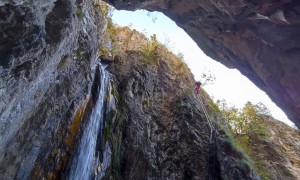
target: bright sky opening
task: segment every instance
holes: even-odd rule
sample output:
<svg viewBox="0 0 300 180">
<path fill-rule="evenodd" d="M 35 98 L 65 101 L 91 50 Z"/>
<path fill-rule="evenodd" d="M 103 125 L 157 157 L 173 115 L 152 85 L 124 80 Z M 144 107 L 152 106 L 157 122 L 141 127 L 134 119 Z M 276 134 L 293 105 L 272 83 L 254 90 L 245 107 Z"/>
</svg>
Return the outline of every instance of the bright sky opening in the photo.
<svg viewBox="0 0 300 180">
<path fill-rule="evenodd" d="M 150 13 L 144 10 L 139 10 L 134 12 L 126 11 L 119 11 L 115 10 L 112 18 L 114 23 L 123 26 L 128 26 L 136 30 L 145 34 L 149 37 L 153 34 L 157 34 L 157 39 L 162 43 L 167 45 L 174 53 L 181 52 L 184 56 L 185 61 L 194 75 L 196 80 L 200 80 L 200 77 L 203 72 L 210 72 L 215 75 L 216 79 L 213 85 L 207 85 L 203 87 L 213 98 L 215 100 L 224 99 L 231 105 L 233 105 L 239 108 L 243 107 L 248 100 L 255 104 L 261 102 L 267 106 L 271 112 L 271 113 L 274 118 L 286 123 L 291 126 L 295 126 L 287 117 L 283 111 L 272 102 L 270 98 L 237 70 L 228 68 L 207 56 L 206 56 L 193 40 L 189 37 L 185 31 L 180 28 L 170 19 L 161 13 L 158 12 Z"/>
</svg>

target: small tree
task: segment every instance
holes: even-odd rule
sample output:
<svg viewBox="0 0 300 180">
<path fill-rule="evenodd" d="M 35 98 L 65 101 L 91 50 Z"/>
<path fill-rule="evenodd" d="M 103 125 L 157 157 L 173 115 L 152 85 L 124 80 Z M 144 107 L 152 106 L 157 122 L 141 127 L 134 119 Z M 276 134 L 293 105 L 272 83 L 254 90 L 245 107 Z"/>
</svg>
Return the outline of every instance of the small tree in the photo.
<svg viewBox="0 0 300 180">
<path fill-rule="evenodd" d="M 260 103 L 254 105 L 250 102 L 247 102 L 243 108 L 242 111 L 242 117 L 246 123 L 247 128 L 245 128 L 245 133 L 249 136 L 253 136 L 264 137 L 266 136 L 265 127 L 263 123 L 262 116 L 270 115 L 270 112 L 264 104 Z"/>
<path fill-rule="evenodd" d="M 264 115 L 270 115 L 270 111 L 268 109 L 264 104 L 260 103 L 254 105 L 250 102 L 247 102 L 243 108 L 238 110 L 235 106 L 229 107 L 225 100 L 221 100 L 223 101 L 217 101 L 217 102 L 226 121 L 235 139 L 239 137 L 239 136 L 243 136 L 250 138 L 250 136 L 256 136 L 263 137 L 266 135 L 265 130 L 265 128 L 263 124 L 262 117 Z"/>
<path fill-rule="evenodd" d="M 244 149 L 245 151 L 251 158 L 254 162 L 258 173 L 262 179 L 270 179 L 270 175 L 267 170 L 264 158 L 261 153 L 260 149 L 262 149 L 264 145 L 260 142 L 265 141 L 267 137 L 266 128 L 263 119 L 266 116 L 270 115 L 270 111 L 268 109 L 264 104 L 260 103 L 256 104 L 252 104 L 251 102 L 247 102 L 242 109 L 238 109 L 234 107 L 229 107 L 225 100 L 217 102 L 220 108 L 222 113 L 228 124 L 230 130 L 234 138 L 238 145 Z"/>
<path fill-rule="evenodd" d="M 214 83 L 216 79 L 215 75 L 210 72 L 212 71 L 207 71 L 209 72 L 204 72 L 202 73 L 200 79 L 201 77 L 202 86 L 203 86 L 207 85 L 212 84 Z"/>
</svg>

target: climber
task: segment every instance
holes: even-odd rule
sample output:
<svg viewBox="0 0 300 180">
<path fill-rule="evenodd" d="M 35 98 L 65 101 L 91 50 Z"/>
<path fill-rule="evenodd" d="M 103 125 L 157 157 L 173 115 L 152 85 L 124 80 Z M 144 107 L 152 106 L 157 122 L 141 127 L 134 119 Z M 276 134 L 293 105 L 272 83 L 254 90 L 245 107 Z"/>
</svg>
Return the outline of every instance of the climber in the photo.
<svg viewBox="0 0 300 180">
<path fill-rule="evenodd" d="M 200 86 L 203 84 L 199 81 L 195 82 L 195 93 L 198 94 L 200 93 Z"/>
</svg>

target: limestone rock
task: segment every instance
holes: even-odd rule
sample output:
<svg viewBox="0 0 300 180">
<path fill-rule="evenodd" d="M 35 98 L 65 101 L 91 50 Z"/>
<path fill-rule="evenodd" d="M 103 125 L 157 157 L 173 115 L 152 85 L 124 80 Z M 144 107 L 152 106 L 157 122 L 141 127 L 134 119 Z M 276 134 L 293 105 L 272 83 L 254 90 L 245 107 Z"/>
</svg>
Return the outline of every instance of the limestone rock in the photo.
<svg viewBox="0 0 300 180">
<path fill-rule="evenodd" d="M 84 120 L 83 115 L 91 109 L 89 105 L 93 102 L 90 97 L 97 96 L 96 92 L 92 93 L 92 86 L 96 72 L 98 62 L 96 54 L 100 38 L 98 32 L 105 27 L 97 8 L 87 1 L 79 7 L 73 0 L 43 0 L 39 1 L 17 0 L 0 0 L 0 98 L 0 179 L 38 179 L 63 177 L 80 134 L 81 124 Z"/>
<path fill-rule="evenodd" d="M 184 1 L 180 0 L 149 0 L 145 1 L 135 0 L 124 1 L 120 0 L 106 0 L 119 9 L 133 10 L 138 9 L 146 9 L 152 11 L 158 11 L 162 12 L 176 22 L 178 26 L 184 29 L 205 53 L 212 58 L 222 63 L 228 67 L 237 69 L 251 80 L 260 88 L 267 93 L 274 102 L 285 111 L 289 118 L 300 128 L 300 83 L 299 79 L 300 75 L 300 65 L 299 61 L 300 51 L 300 40 L 299 36 L 300 22 L 300 5 L 297 0 L 285 1 L 279 1 L 275 0 L 267 1 L 244 0 L 234 1 L 223 0 L 219 1 L 209 0 L 188 0 Z"/>
<path fill-rule="evenodd" d="M 102 155 L 98 154 L 94 169 L 95 178 L 108 177 L 108 168 L 113 167 L 127 179 L 205 179 L 209 177 L 213 179 L 258 179 L 250 165 L 241 162 L 247 159 L 229 143 L 227 135 L 219 128 L 214 133 L 215 144 L 209 142 L 210 128 L 198 100 L 193 94 L 194 78 L 182 61 L 162 46 L 158 46 L 149 50 L 148 42 L 144 36 L 128 29 L 121 29 L 115 45 L 120 51 L 110 66 L 111 70 L 116 76 L 117 84 L 111 83 L 115 88 L 110 95 L 99 93 L 101 76 L 97 51 L 101 43 L 105 42 L 106 21 L 98 10 L 99 1 L 95 2 L 78 0 L 35 1 L 21 0 L 0 0 L 0 142 L 0 179 L 64 179 L 69 177 L 70 167 L 84 129 L 98 98 L 105 96 L 106 101 L 113 101 L 111 95 L 117 96 L 118 109 L 105 105 L 107 109 L 112 109 L 111 127 L 105 127 L 97 138 L 96 147 Z M 282 11 L 276 6 L 270 6 L 246 3 L 252 10 L 259 13 L 254 20 L 242 21 L 247 15 L 240 6 L 240 2 L 232 2 L 235 8 L 224 8 L 228 3 L 212 3 L 208 1 L 201 3 L 201 7 L 196 6 L 198 1 L 184 1 L 187 3 L 174 3 L 170 1 L 140 1 L 137 5 L 133 1 L 116 5 L 130 10 L 138 7 L 164 11 L 186 29 L 190 34 L 207 53 L 216 58 L 220 57 L 228 65 L 236 66 L 276 97 L 283 84 L 292 91 L 297 89 L 297 83 L 292 87 L 283 80 L 279 82 L 275 81 L 287 74 L 292 76 L 288 78 L 292 81 L 297 68 L 289 74 L 285 72 L 290 67 L 281 65 L 277 60 L 285 54 L 276 53 L 268 60 L 275 63 L 268 63 L 254 68 L 256 58 L 250 63 L 252 48 L 262 42 L 260 49 L 264 50 L 257 56 L 259 60 L 263 59 L 277 48 L 281 48 L 286 36 L 293 35 L 297 22 L 296 3 L 292 4 L 295 11 Z M 222 28 L 228 28 L 234 32 L 230 36 L 223 36 L 218 29 L 223 22 L 228 22 Z M 289 153 L 292 158 L 285 158 L 285 162 L 297 163 L 297 147 Z M 284 46 L 292 62 L 298 54 L 297 49 L 289 50 L 290 46 Z M 284 33 L 276 39 L 272 38 L 277 31 L 268 34 L 269 25 L 276 30 L 281 29 Z M 285 98 L 293 95 L 287 92 L 281 100 L 287 106 Z M 203 94 L 208 109 L 211 99 Z M 295 38 L 288 43 L 296 46 L 299 39 Z M 289 108 L 292 115 L 295 103 L 291 102 Z M 261 66 L 265 71 L 260 76 L 257 72 Z M 274 80 L 274 87 L 266 83 Z M 273 65 L 280 73 L 274 74 Z M 123 140 L 124 147 L 116 146 Z M 288 144 L 282 143 L 285 148 L 291 148 Z M 197 24 L 198 20 L 210 22 Z M 249 24 L 253 31 L 246 31 Z M 283 24 L 283 20 L 289 21 L 289 25 Z M 220 121 L 216 114 L 213 119 Z M 297 91 L 293 100 L 297 100 Z M 207 42 L 202 46 L 199 42 Z M 260 24 L 249 23 L 253 21 Z M 234 40 L 239 46 L 233 44 Z M 280 143 L 284 140 L 272 143 Z"/>
<path fill-rule="evenodd" d="M 295 180 L 300 178 L 300 131 L 289 126 L 271 117 L 266 116 L 262 119 L 264 119 L 264 123 L 266 127 L 268 136 L 267 140 L 253 139 L 252 147 L 256 149 L 256 155 L 263 164 L 263 169 L 271 175 L 270 179 L 278 179 L 283 177 L 286 179 L 295 179 Z"/>
<path fill-rule="evenodd" d="M 127 42 L 128 47 L 135 47 L 130 50 L 120 49 L 120 61 L 115 61 L 111 66 L 112 73 L 116 75 L 118 92 L 123 100 L 126 111 L 126 118 L 123 129 L 124 133 L 123 137 L 124 149 L 122 163 L 122 167 L 120 177 L 127 179 L 207 179 L 210 177 L 212 179 L 259 179 L 252 167 L 247 164 L 240 163 L 245 157 L 227 142 L 227 137 L 223 134 L 216 134 L 214 144 L 209 142 L 210 128 L 202 110 L 199 105 L 199 101 L 193 92 L 194 84 L 193 76 L 185 64 L 178 58 L 161 45 L 157 45 L 157 48 L 152 53 L 148 53 L 146 43 L 144 47 L 132 45 L 138 42 L 143 42 L 144 36 L 135 34 L 138 32 L 132 31 L 133 35 L 141 38 L 132 40 L 130 37 L 123 38 L 123 32 L 129 31 L 128 28 L 120 28 L 121 33 L 117 33 L 117 37 L 121 42 L 116 41 L 115 44 Z"/>
</svg>

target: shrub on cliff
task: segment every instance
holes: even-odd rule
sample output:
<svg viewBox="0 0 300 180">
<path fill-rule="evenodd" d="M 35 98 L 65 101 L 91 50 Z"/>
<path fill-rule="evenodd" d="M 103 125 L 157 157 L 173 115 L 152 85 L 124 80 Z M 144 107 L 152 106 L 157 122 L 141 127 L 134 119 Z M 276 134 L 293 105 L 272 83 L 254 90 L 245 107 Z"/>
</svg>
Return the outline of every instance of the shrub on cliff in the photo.
<svg viewBox="0 0 300 180">
<path fill-rule="evenodd" d="M 255 105 L 248 101 L 242 109 L 238 109 L 235 107 L 229 107 L 225 101 L 224 100 L 218 102 L 219 105 L 222 113 L 226 120 L 232 133 L 233 134 L 235 139 L 239 138 L 242 136 L 248 137 L 257 136 L 261 138 L 265 137 L 266 135 L 265 130 L 266 132 L 262 119 L 262 115 L 269 115 L 269 111 L 266 107 L 266 106 L 261 103 L 259 103 Z"/>
<path fill-rule="evenodd" d="M 148 42 L 147 43 L 142 52 L 142 54 L 145 58 L 147 64 L 157 63 L 156 62 L 160 59 L 157 56 L 158 40 L 157 42 L 156 34 L 154 34 L 150 37 L 150 41 Z"/>
<path fill-rule="evenodd" d="M 157 49 L 158 43 L 156 36 L 156 34 L 153 34 L 150 38 L 150 40 L 146 45 L 143 51 L 143 55 L 148 56 L 153 56 Z"/>
<path fill-rule="evenodd" d="M 238 145 L 242 147 L 248 155 L 253 161 L 257 169 L 258 174 L 260 175 L 262 179 L 268 179 L 270 176 L 266 171 L 263 166 L 264 166 L 263 160 L 260 155 L 262 155 L 257 151 L 255 146 L 260 146 L 259 142 L 264 141 L 268 139 L 263 119 L 264 116 L 269 116 L 270 112 L 265 105 L 261 103 L 255 104 L 250 103 L 252 102 L 247 102 L 243 108 L 239 109 L 235 107 L 231 107 L 223 100 L 218 102 L 218 104 L 232 134 L 234 139 Z"/>
</svg>

